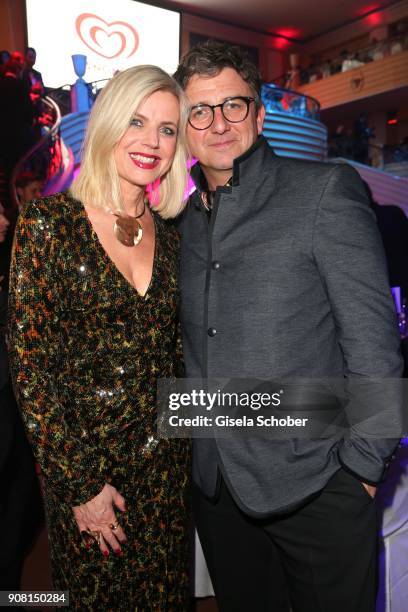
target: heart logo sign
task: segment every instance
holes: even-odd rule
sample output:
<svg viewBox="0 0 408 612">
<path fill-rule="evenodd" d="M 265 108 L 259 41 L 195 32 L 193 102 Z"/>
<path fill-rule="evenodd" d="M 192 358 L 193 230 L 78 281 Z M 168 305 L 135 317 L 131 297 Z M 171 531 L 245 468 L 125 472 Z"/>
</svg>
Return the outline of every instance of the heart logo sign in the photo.
<svg viewBox="0 0 408 612">
<path fill-rule="evenodd" d="M 77 17 L 75 24 L 77 33 L 84 44 L 95 53 L 107 59 L 113 59 L 123 54 L 127 59 L 136 52 L 139 44 L 139 38 L 136 30 L 128 23 L 121 21 L 116 21 L 108 23 L 95 14 L 83 13 Z"/>
</svg>

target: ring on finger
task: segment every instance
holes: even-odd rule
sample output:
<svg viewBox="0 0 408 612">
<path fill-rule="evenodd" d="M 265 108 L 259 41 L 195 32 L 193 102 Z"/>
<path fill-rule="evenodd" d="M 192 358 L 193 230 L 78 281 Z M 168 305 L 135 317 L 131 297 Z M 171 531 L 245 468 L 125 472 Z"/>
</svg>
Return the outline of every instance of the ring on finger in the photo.
<svg viewBox="0 0 408 612">
<path fill-rule="evenodd" d="M 109 524 L 109 528 L 113 531 L 115 531 L 117 528 L 118 530 L 119 524 L 117 522 Z"/>
<path fill-rule="evenodd" d="M 83 540 L 87 547 L 89 547 L 91 543 L 95 541 L 94 537 L 89 530 L 82 530 L 81 532 L 81 536 Z"/>
<path fill-rule="evenodd" d="M 102 535 L 100 531 L 89 531 L 90 535 L 92 536 L 99 546 L 100 546 L 101 542 L 101 539 Z"/>
</svg>

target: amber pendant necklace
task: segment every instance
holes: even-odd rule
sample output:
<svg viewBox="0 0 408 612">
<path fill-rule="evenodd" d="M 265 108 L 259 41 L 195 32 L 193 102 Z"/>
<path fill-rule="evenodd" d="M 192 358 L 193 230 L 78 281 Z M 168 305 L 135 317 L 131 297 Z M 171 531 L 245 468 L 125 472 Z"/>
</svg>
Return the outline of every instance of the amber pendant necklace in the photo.
<svg viewBox="0 0 408 612">
<path fill-rule="evenodd" d="M 138 220 L 144 215 L 146 208 L 146 200 L 145 198 L 142 212 L 134 218 L 128 215 L 124 215 L 117 213 L 112 213 L 116 218 L 113 228 L 114 234 L 118 241 L 125 246 L 130 247 L 137 246 L 141 241 L 143 237 L 143 228 L 141 224 Z"/>
</svg>

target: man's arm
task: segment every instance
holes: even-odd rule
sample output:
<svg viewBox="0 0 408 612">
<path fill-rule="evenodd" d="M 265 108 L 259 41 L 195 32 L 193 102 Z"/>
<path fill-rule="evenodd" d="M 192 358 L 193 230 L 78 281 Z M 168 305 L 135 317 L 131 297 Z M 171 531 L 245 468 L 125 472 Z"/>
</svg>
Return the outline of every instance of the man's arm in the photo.
<svg viewBox="0 0 408 612">
<path fill-rule="evenodd" d="M 333 168 L 323 191 L 315 223 L 314 240 L 314 255 L 331 307 L 338 333 L 338 340 L 344 356 L 345 373 L 349 386 L 349 400 L 346 410 L 350 425 L 350 437 L 342 441 L 339 448 L 339 458 L 343 465 L 357 475 L 364 482 L 375 483 L 381 480 L 388 460 L 398 443 L 397 431 L 401 412 L 399 385 L 381 384 L 380 380 L 398 379 L 402 373 L 402 359 L 400 353 L 400 344 L 395 311 L 388 282 L 387 270 L 382 242 L 363 184 L 356 171 L 347 165 L 339 164 Z"/>
</svg>

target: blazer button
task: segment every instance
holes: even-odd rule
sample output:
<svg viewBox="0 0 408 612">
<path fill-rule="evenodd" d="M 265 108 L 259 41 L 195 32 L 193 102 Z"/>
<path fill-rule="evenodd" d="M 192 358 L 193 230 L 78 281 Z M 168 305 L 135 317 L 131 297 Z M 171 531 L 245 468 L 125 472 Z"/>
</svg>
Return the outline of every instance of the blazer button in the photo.
<svg viewBox="0 0 408 612">
<path fill-rule="evenodd" d="M 220 262 L 218 261 L 213 261 L 212 266 L 213 269 L 215 270 L 219 270 L 220 266 Z"/>
<path fill-rule="evenodd" d="M 217 331 L 216 329 L 211 327 L 207 331 L 208 336 L 213 337 L 216 335 Z"/>
</svg>

